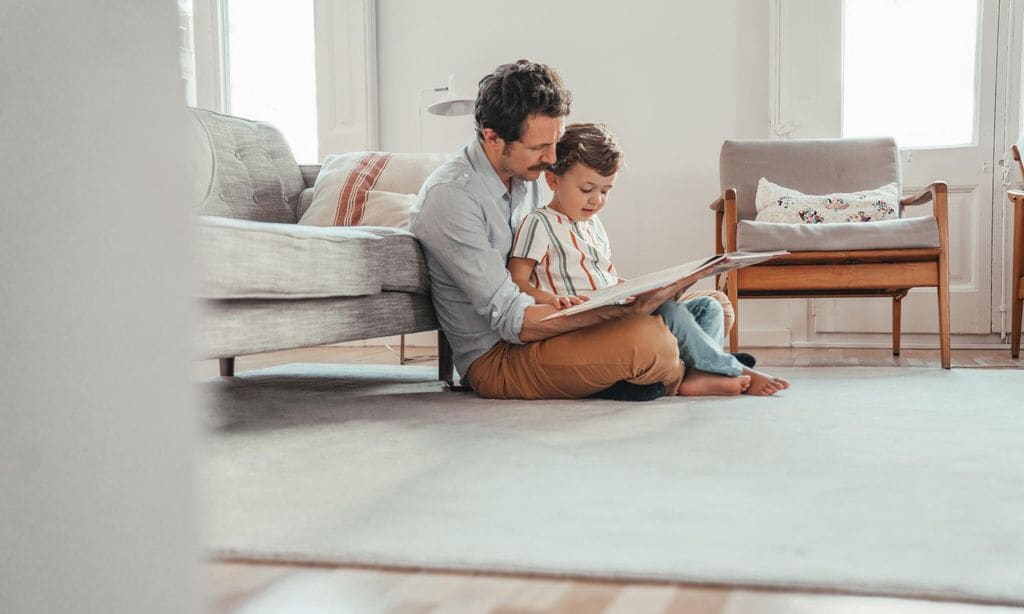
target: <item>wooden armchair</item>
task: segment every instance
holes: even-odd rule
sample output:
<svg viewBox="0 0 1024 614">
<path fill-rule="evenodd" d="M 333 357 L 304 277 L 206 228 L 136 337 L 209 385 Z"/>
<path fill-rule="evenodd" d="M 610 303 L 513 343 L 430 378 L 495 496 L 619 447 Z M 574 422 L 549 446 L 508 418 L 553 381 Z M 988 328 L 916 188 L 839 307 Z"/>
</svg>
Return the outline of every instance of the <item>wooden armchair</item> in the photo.
<svg viewBox="0 0 1024 614">
<path fill-rule="evenodd" d="M 760 177 L 810 195 L 868 190 L 893 182 L 902 187 L 898 151 L 892 138 L 874 139 L 825 139 L 770 141 L 726 141 L 721 149 L 720 172 L 722 195 L 710 207 L 716 211 L 716 251 L 761 251 L 785 249 L 793 253 L 766 263 L 732 271 L 719 280 L 720 289 L 727 293 L 737 314 L 730 336 L 731 352 L 739 349 L 740 298 L 791 298 L 888 297 L 892 299 L 892 354 L 900 354 L 901 301 L 913 287 L 935 287 L 937 291 L 939 337 L 942 368 L 950 368 L 950 325 L 947 251 L 948 239 L 947 186 L 943 181 L 934 182 L 919 194 L 900 200 L 900 219 L 867 223 L 781 224 L 756 222 L 755 193 Z M 933 202 L 933 216 L 902 218 L 902 208 Z"/>
<path fill-rule="evenodd" d="M 1008 190 L 1008 197 L 1014 204 L 1014 213 L 1011 290 L 1013 303 L 1012 309 L 1011 334 L 1011 354 L 1012 358 L 1018 358 L 1020 354 L 1022 323 L 1024 316 L 1024 191 L 1018 190 Z M 1012 149 L 1014 158 L 1024 176 L 1024 170 L 1018 145 L 1014 145 Z"/>
</svg>

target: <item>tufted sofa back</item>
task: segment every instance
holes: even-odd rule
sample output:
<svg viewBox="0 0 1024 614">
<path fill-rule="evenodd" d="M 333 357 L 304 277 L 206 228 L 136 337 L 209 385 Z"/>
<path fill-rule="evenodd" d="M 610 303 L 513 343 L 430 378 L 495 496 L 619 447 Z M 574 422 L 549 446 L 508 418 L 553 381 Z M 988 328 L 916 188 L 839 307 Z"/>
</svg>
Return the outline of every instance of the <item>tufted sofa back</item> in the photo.
<svg viewBox="0 0 1024 614">
<path fill-rule="evenodd" d="M 198 142 L 192 148 L 200 154 L 192 161 L 197 182 L 194 188 L 194 202 L 199 214 L 267 222 L 296 223 L 300 194 L 307 185 L 287 143 L 279 131 L 269 124 L 216 113 L 201 109 L 191 109 L 194 121 L 192 137 Z"/>
</svg>

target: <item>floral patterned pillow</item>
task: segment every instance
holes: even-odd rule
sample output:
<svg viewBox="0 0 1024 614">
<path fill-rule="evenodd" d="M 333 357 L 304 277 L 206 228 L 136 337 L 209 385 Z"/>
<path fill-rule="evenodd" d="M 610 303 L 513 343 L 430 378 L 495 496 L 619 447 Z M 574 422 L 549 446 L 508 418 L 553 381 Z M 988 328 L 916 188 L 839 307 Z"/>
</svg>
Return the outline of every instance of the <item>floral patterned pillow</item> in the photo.
<svg viewBox="0 0 1024 614">
<path fill-rule="evenodd" d="M 755 221 L 782 223 L 803 223 L 808 224 L 846 222 L 869 222 L 898 218 L 899 193 L 895 182 L 871 190 L 849 193 L 836 193 L 824 195 L 809 195 L 773 183 L 762 177 L 759 181 L 755 199 L 757 213 Z"/>
</svg>

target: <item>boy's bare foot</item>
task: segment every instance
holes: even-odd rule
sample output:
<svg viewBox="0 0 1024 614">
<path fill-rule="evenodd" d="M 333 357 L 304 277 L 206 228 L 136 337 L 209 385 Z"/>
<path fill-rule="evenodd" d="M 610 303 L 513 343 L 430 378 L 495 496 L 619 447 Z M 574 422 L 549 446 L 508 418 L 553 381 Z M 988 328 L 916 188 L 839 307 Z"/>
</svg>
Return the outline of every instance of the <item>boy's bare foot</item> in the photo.
<svg viewBox="0 0 1024 614">
<path fill-rule="evenodd" d="M 750 376 L 751 380 L 750 386 L 746 389 L 745 394 L 760 396 L 768 396 L 785 389 L 789 388 L 789 382 L 781 378 L 772 376 L 749 368 L 744 368 L 743 373 Z"/>
<path fill-rule="evenodd" d="M 751 384 L 751 377 L 747 375 L 742 375 L 735 377 L 711 373 L 695 369 L 689 369 L 677 391 L 677 395 L 690 396 L 736 396 L 746 392 Z"/>
</svg>

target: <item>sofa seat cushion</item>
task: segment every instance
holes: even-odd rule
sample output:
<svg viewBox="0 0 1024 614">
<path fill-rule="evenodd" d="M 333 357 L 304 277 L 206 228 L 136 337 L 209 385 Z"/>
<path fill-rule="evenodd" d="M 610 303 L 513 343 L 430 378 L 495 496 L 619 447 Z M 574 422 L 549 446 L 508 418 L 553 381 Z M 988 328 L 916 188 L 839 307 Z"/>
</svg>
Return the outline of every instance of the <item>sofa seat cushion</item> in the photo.
<svg viewBox="0 0 1024 614">
<path fill-rule="evenodd" d="M 792 251 L 841 251 L 879 249 L 901 249 L 939 247 L 938 227 L 935 217 L 925 216 L 867 223 L 847 222 L 824 224 L 796 224 L 750 221 L 740 221 L 737 230 L 737 249 L 743 251 L 769 251 L 782 249 Z"/>
<path fill-rule="evenodd" d="M 212 216 L 199 216 L 196 239 L 199 258 L 200 297 L 214 299 L 267 298 L 289 299 L 318 298 L 371 295 L 381 292 L 385 268 L 380 265 L 388 254 L 383 237 L 355 228 L 302 226 L 294 224 L 258 222 Z"/>
<path fill-rule="evenodd" d="M 387 291 L 404 292 L 425 295 L 429 294 L 430 282 L 425 258 L 420 244 L 413 234 L 407 230 L 398 228 L 375 226 L 362 226 L 357 229 L 374 234 L 382 239 L 382 256 L 378 263 L 381 273 L 382 290 Z"/>
</svg>

